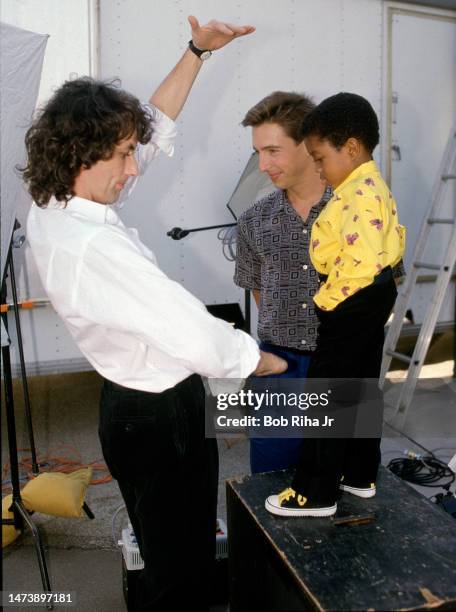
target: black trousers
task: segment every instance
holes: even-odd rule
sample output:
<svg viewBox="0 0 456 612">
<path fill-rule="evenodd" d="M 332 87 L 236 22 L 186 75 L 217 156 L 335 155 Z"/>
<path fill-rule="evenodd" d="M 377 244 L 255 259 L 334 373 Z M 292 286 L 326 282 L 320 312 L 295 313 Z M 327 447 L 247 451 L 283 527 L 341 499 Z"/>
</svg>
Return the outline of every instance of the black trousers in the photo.
<svg viewBox="0 0 456 612">
<path fill-rule="evenodd" d="M 384 328 L 398 293 L 391 272 L 388 268 L 377 279 L 375 283 L 359 291 L 345 300 L 332 311 L 326 311 L 316 308 L 319 324 L 316 349 L 312 357 L 308 373 L 308 379 L 329 378 L 342 379 L 379 379 L 384 341 Z M 337 499 L 341 477 L 344 476 L 344 481 L 355 486 L 375 482 L 380 462 L 380 438 L 368 438 L 336 439 L 307 439 L 302 443 L 298 466 L 291 486 L 297 491 L 317 503 L 332 505 Z"/>
<path fill-rule="evenodd" d="M 125 388 L 106 380 L 101 394 L 99 434 L 104 458 L 112 475 L 117 481 L 131 521 L 145 566 L 138 579 L 135 611 L 167 611 L 175 609 L 207 609 L 208 593 L 215 561 L 215 541 L 218 479 L 218 453 L 216 439 L 205 439 L 205 392 L 200 376 L 194 375 L 162 393 L 149 393 Z"/>
</svg>

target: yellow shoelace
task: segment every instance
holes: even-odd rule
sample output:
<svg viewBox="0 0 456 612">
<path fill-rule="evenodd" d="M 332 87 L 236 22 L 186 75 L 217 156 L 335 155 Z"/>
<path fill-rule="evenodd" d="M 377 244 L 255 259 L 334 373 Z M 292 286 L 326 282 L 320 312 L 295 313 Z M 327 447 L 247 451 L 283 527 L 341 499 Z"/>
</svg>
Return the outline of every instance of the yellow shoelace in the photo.
<svg viewBox="0 0 456 612">
<path fill-rule="evenodd" d="M 290 487 L 282 491 L 278 496 L 279 506 L 285 501 L 289 501 L 290 497 L 295 498 L 300 506 L 304 506 L 308 499 L 300 494 L 296 495 L 296 491 Z"/>
</svg>

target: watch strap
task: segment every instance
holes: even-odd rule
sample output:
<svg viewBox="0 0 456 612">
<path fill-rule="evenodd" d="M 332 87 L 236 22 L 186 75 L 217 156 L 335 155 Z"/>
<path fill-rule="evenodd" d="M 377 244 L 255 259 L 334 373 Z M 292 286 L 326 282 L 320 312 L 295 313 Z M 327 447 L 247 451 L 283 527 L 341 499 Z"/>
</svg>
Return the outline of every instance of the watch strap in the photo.
<svg viewBox="0 0 456 612">
<path fill-rule="evenodd" d="M 199 49 L 194 45 L 193 40 L 190 40 L 188 44 L 189 49 L 198 57 L 203 60 L 208 59 L 212 54 L 213 53 L 209 50 Z"/>
</svg>

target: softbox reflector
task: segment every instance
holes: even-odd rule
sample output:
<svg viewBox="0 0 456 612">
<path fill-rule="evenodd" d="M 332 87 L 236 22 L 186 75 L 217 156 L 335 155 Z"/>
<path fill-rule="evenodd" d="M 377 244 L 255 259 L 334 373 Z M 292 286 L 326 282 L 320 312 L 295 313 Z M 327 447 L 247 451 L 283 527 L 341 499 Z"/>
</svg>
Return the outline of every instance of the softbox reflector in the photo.
<svg viewBox="0 0 456 612">
<path fill-rule="evenodd" d="M 35 33 L 0 22 L 1 46 L 0 51 L 1 107 L 1 157 L 0 161 L 1 183 L 1 201 L 0 205 L 1 223 L 1 273 L 3 278 L 17 210 L 29 206 L 30 198 L 22 182 L 21 176 L 15 168 L 25 163 L 25 148 L 24 141 L 25 133 L 30 125 L 39 89 L 44 54 L 48 36 Z"/>
<path fill-rule="evenodd" d="M 258 153 L 254 152 L 251 156 L 227 205 L 228 208 L 237 220 L 242 213 L 249 208 L 256 202 L 267 195 L 277 190 L 277 188 L 270 180 L 266 172 L 260 172 L 258 165 Z"/>
</svg>

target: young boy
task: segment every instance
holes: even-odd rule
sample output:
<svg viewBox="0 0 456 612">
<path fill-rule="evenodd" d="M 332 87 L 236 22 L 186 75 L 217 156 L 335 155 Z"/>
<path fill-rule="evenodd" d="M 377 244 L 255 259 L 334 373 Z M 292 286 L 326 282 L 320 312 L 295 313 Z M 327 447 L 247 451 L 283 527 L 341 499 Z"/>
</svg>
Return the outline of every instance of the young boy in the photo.
<svg viewBox="0 0 456 612">
<path fill-rule="evenodd" d="M 310 256 L 322 282 L 314 298 L 319 324 L 317 347 L 311 361 L 307 378 L 374 379 L 379 378 L 384 338 L 384 327 L 395 301 L 397 293 L 391 270 L 400 260 L 404 251 L 405 228 L 399 225 L 396 204 L 372 157 L 372 153 L 379 141 L 379 128 L 376 114 L 367 100 L 356 94 L 340 93 L 325 100 L 311 112 L 303 123 L 302 132 L 306 146 L 323 178 L 333 187 L 334 194 L 319 216 L 312 229 Z M 375 484 L 380 458 L 380 438 L 329 439 L 306 439 L 302 447 L 298 467 L 290 488 L 266 499 L 266 509 L 274 514 L 285 516 L 330 516 L 336 512 L 339 489 L 364 498 L 375 496 Z"/>
</svg>

